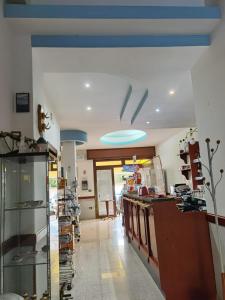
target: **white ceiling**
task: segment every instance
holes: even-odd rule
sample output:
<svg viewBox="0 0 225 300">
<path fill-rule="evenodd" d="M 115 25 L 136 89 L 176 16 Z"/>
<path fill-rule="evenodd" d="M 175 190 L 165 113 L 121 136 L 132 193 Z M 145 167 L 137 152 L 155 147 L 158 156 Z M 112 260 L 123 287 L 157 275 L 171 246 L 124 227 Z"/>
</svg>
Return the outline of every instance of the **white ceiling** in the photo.
<svg viewBox="0 0 225 300">
<path fill-rule="evenodd" d="M 194 105 L 190 69 L 207 47 L 182 47 L 180 48 L 152 48 L 80 49 L 59 49 L 33 48 L 33 69 L 39 72 L 39 76 L 43 79 L 43 88 L 62 129 L 80 129 L 88 132 L 88 143 L 85 148 L 105 148 L 99 141 L 100 136 L 113 130 L 128 129 L 144 129 L 148 134 L 147 140 L 134 146 L 155 145 L 178 132 L 182 128 L 195 125 Z M 149 96 L 134 124 L 130 125 L 131 118 L 146 89 L 149 89 Z M 133 91 L 122 121 L 120 121 L 120 113 L 129 85 L 133 86 Z M 174 89 L 177 93 L 172 97 L 168 93 L 170 89 Z M 88 90 L 84 86 L 84 82 L 89 82 L 91 86 Z M 92 111 L 86 111 L 86 106 L 92 106 Z M 154 112 L 157 107 L 161 108 L 159 113 Z M 150 121 L 149 126 L 145 121 Z"/>
<path fill-rule="evenodd" d="M 81 35 L 136 35 L 140 34 L 144 35 L 171 34 L 207 34 L 211 33 L 220 20 L 218 19 L 153 19 L 149 20 L 135 19 L 113 20 L 107 19 L 48 19 L 13 19 L 8 19 L 8 23 L 13 32 L 19 33 L 36 34 L 43 34 L 62 35 L 66 34 Z"/>
</svg>

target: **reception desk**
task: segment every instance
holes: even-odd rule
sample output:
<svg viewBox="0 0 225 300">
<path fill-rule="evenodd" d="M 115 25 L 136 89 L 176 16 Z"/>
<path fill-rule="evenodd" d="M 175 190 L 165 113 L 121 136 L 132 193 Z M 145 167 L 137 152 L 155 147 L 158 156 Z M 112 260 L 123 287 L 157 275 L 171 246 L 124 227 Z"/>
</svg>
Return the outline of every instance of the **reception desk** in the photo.
<svg viewBox="0 0 225 300">
<path fill-rule="evenodd" d="M 176 207 L 178 200 L 170 198 L 152 198 L 140 197 L 128 194 L 123 196 L 124 216 L 124 222 L 125 232 L 128 239 L 132 244 L 144 262 L 167 300 L 216 300 L 216 288 L 211 245 L 208 225 L 205 212 L 192 212 L 182 213 Z"/>
</svg>

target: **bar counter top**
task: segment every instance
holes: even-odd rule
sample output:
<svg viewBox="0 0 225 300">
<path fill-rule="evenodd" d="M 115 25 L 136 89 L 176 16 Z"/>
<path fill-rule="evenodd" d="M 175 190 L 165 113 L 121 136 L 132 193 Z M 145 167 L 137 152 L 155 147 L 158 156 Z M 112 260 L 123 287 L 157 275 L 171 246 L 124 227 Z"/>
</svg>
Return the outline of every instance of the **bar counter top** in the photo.
<svg viewBox="0 0 225 300">
<path fill-rule="evenodd" d="M 169 196 L 165 197 L 162 197 L 157 195 L 153 195 L 139 196 L 138 194 L 134 193 L 124 193 L 123 196 L 124 197 L 134 200 L 139 201 L 145 203 L 165 202 L 178 200 L 178 198 Z"/>
</svg>

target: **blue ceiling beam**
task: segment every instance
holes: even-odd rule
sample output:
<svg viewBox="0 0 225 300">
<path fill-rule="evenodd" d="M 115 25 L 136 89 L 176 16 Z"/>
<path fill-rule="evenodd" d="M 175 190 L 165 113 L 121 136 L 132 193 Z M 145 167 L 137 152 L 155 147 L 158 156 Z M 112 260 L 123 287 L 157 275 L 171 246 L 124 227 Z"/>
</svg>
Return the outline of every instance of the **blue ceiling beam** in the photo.
<svg viewBox="0 0 225 300">
<path fill-rule="evenodd" d="M 4 7 L 4 16 L 8 18 L 45 18 L 82 19 L 220 19 L 222 14 L 220 8 L 217 6 L 185 7 L 167 6 L 102 6 L 90 6 L 82 5 L 84 6 L 70 5 L 36 5 L 8 4 L 6 3 Z"/>
<path fill-rule="evenodd" d="M 148 97 L 148 89 L 146 89 L 146 90 L 136 109 L 136 110 L 133 115 L 131 119 L 131 125 L 132 125 L 137 117 L 143 106 Z"/>
<path fill-rule="evenodd" d="M 122 108 L 120 114 L 120 120 L 121 120 L 125 111 L 127 105 L 131 96 L 132 92 L 132 86 L 130 85 L 127 92 Z"/>
<path fill-rule="evenodd" d="M 133 47 L 173 47 L 196 46 L 210 46 L 210 36 L 206 34 L 207 35 L 201 35 L 138 35 L 116 36 L 86 36 L 64 35 L 32 35 L 31 40 L 32 47 L 36 47 L 77 48 L 106 48 Z"/>
</svg>

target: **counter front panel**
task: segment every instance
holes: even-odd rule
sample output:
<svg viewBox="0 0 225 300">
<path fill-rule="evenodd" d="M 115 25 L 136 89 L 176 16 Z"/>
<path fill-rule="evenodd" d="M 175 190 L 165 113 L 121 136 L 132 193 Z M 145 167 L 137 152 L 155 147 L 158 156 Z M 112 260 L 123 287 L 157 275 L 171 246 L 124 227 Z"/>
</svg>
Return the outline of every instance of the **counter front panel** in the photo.
<svg viewBox="0 0 225 300">
<path fill-rule="evenodd" d="M 125 231 L 129 241 L 133 244 L 144 260 L 153 277 L 165 296 L 166 300 L 216 300 L 216 288 L 211 246 L 208 223 L 204 212 L 193 212 L 183 213 L 178 210 L 176 206 L 179 200 L 175 199 L 154 199 L 146 198 L 146 199 L 128 195 L 124 195 L 123 199 L 124 209 L 124 219 Z"/>
</svg>

